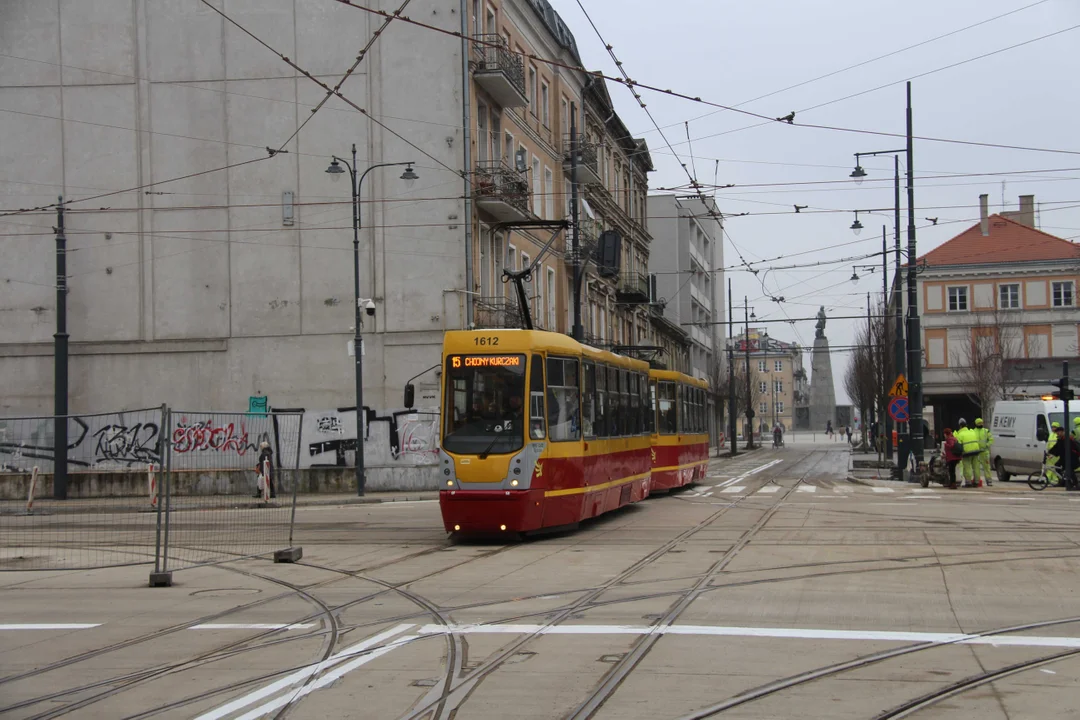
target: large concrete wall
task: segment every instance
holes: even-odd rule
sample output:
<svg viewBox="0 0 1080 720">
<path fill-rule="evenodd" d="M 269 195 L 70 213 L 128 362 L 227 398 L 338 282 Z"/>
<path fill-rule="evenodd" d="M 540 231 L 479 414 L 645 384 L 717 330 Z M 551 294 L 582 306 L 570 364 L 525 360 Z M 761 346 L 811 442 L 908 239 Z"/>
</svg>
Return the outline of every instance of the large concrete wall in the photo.
<svg viewBox="0 0 1080 720">
<path fill-rule="evenodd" d="M 353 322 L 352 230 L 348 180 L 332 184 L 324 171 L 332 154 L 346 156 L 355 141 L 362 170 L 372 163 L 414 159 L 421 180 L 409 191 L 398 178 L 401 168 L 372 171 L 363 187 L 360 295 L 376 298 L 377 315 L 366 322 L 365 403 L 376 408 L 397 405 L 404 380 L 436 363 L 443 330 L 461 324 L 460 290 L 464 285 L 461 102 L 460 41 L 403 23 L 393 23 L 340 91 L 392 130 L 387 130 L 334 97 L 276 157 L 265 159 L 309 117 L 326 92 L 201 3 L 187 0 L 10 0 L 0 3 L 0 45 L 8 57 L 0 57 L 0 164 L 0 211 L 149 186 L 69 206 L 69 330 L 73 345 L 70 411 L 112 410 L 161 403 L 222 410 L 246 409 L 248 395 L 266 395 L 276 407 L 338 407 L 352 404 L 353 365 L 345 350 Z M 54 211 L 0 217 L 0 414 L 47 413 L 53 408 L 51 345 L 55 324 Z M 382 21 L 380 17 L 324 0 L 223 0 L 217 6 L 294 62 L 333 86 Z M 458 0 L 414 0 L 409 14 L 448 29 L 459 30 Z M 282 192 L 293 192 L 294 223 L 283 223 Z M 390 11 L 398 2 L 377 3 Z"/>
</svg>

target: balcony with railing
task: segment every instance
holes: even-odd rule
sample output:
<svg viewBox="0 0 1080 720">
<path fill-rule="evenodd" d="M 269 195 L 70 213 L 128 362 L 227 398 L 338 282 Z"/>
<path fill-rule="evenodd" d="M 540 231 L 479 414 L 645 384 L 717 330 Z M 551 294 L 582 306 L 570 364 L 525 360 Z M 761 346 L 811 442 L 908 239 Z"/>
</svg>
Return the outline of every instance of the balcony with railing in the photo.
<svg viewBox="0 0 1080 720">
<path fill-rule="evenodd" d="M 585 140 L 579 134 L 578 139 L 578 182 L 585 184 L 601 184 L 602 180 L 599 169 L 598 148 L 596 143 Z M 570 178 L 572 174 L 572 144 L 570 135 L 565 135 L 563 139 L 563 167 L 566 177 Z"/>
<path fill-rule="evenodd" d="M 572 241 L 573 235 L 573 227 L 568 229 L 565 243 L 566 247 L 564 258 L 568 264 L 573 265 L 576 259 L 580 258 L 581 265 L 586 265 L 595 255 L 598 245 L 598 240 L 600 232 L 599 224 L 593 219 L 579 219 L 578 228 L 579 249 L 575 254 Z"/>
<path fill-rule="evenodd" d="M 616 299 L 619 303 L 638 304 L 646 304 L 650 302 L 649 279 L 647 274 L 636 272 L 624 272 L 618 278 L 618 283 L 616 291 Z"/>
<path fill-rule="evenodd" d="M 495 34 L 482 34 L 475 37 L 474 46 L 474 57 L 475 61 L 474 80 L 495 102 L 505 108 L 523 107 L 528 104 L 523 60 L 518 54 L 511 51 L 507 45 L 505 39 Z"/>
<path fill-rule="evenodd" d="M 477 297 L 474 301 L 474 319 L 475 327 L 479 329 L 518 329 L 523 327 L 521 313 L 517 300 L 512 300 L 499 296 L 492 297 Z"/>
<path fill-rule="evenodd" d="M 529 208 L 529 188 L 526 176 L 501 162 L 485 162 L 478 165 L 473 177 L 473 197 L 478 209 L 488 213 L 499 221 L 517 221 L 529 219 L 531 215 Z"/>
</svg>

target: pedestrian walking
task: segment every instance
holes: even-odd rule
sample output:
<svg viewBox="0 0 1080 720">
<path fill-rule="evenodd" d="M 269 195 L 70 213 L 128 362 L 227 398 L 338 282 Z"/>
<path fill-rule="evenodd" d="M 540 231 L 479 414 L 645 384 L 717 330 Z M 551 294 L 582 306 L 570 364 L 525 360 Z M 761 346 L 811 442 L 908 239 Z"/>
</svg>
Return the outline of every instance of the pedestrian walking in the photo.
<svg viewBox="0 0 1080 720">
<path fill-rule="evenodd" d="M 831 420 L 827 420 L 826 429 L 825 431 L 828 438 L 835 439 L 834 436 L 832 424 Z"/>
<path fill-rule="evenodd" d="M 264 441 L 259 444 L 260 451 L 257 464 L 255 469 L 258 475 L 263 477 L 263 481 L 269 486 L 269 498 L 276 498 L 276 490 L 274 480 L 273 457 L 273 453 L 269 442 Z M 261 488 L 257 487 L 254 497 L 258 498 L 262 497 Z"/>
<path fill-rule="evenodd" d="M 852 429 L 850 425 L 849 424 L 846 428 L 846 432 L 847 440 L 848 444 L 851 444 L 852 434 Z"/>
<path fill-rule="evenodd" d="M 992 481 L 990 459 L 990 453 L 994 440 L 989 428 L 984 427 L 984 422 L 982 418 L 978 418 L 974 421 L 976 426 L 975 433 L 977 434 L 980 444 L 980 452 L 977 458 L 977 468 L 979 474 L 986 486 L 992 486 Z"/>
<path fill-rule="evenodd" d="M 950 483 L 949 488 L 957 488 L 957 467 L 962 460 L 962 456 L 957 438 L 954 436 L 952 428 L 944 428 L 944 455 L 947 466 Z"/>
</svg>

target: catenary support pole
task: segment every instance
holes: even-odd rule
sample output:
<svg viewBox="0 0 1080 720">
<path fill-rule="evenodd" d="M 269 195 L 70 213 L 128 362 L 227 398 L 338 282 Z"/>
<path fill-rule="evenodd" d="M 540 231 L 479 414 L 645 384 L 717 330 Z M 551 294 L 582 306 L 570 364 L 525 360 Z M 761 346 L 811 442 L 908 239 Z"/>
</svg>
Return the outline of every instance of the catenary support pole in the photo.
<svg viewBox="0 0 1080 720">
<path fill-rule="evenodd" d="M 56 237 L 56 329 L 54 336 L 54 456 L 53 495 L 55 499 L 62 500 L 66 499 L 68 494 L 68 465 L 67 461 L 68 429 L 68 367 L 69 353 L 66 315 L 67 278 L 66 271 L 66 242 L 63 197 L 59 196 L 58 201 Z"/>
<path fill-rule="evenodd" d="M 913 128 L 911 96 L 911 81 L 906 83 L 907 97 L 906 121 L 907 149 L 907 159 L 908 271 L 907 276 L 909 305 L 908 312 L 908 371 L 910 415 L 909 424 L 910 447 L 918 469 L 924 461 L 923 432 L 923 401 L 921 335 L 917 287 L 917 256 L 914 195 Z"/>
<path fill-rule="evenodd" d="M 731 279 L 728 278 L 728 343 L 729 407 L 729 425 L 731 456 L 735 457 L 738 453 L 737 448 L 737 406 L 735 390 L 735 377 L 733 352 L 734 348 L 733 341 L 732 288 Z"/>
</svg>

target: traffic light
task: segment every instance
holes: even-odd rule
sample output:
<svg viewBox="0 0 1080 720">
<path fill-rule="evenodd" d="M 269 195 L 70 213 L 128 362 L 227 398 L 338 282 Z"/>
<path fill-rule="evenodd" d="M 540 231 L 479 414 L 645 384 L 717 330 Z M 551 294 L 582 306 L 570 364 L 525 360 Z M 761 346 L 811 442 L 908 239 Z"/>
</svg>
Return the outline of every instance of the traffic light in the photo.
<svg viewBox="0 0 1080 720">
<path fill-rule="evenodd" d="M 1054 386 L 1058 389 L 1052 393 L 1054 399 L 1068 401 L 1075 399 L 1075 393 L 1072 389 L 1068 387 L 1068 378 L 1063 378 L 1058 380 L 1051 380 L 1050 384 Z"/>
</svg>

